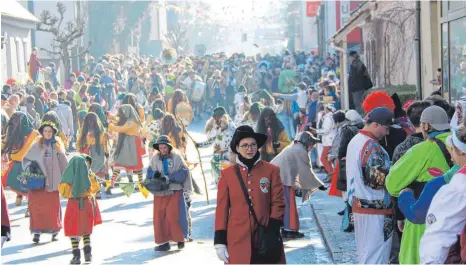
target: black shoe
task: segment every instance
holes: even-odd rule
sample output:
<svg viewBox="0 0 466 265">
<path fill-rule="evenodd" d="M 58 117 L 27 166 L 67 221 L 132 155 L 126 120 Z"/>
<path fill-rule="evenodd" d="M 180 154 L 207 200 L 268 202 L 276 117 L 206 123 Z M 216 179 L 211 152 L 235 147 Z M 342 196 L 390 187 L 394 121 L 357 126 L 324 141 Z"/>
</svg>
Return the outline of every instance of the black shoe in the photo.
<svg viewBox="0 0 466 265">
<path fill-rule="evenodd" d="M 345 212 L 345 209 L 341 210 L 343 211 L 338 212 L 339 217 L 340 216 L 343 216 Z"/>
<path fill-rule="evenodd" d="M 328 185 L 322 185 L 318 188 L 320 189 L 318 190 L 325 191 L 328 189 Z"/>
<path fill-rule="evenodd" d="M 75 249 L 71 252 L 73 253 L 73 257 L 71 261 L 70 260 L 70 264 L 81 264 L 80 257 L 81 257 L 80 250 L 81 249 Z"/>
<path fill-rule="evenodd" d="M 289 233 L 287 233 L 288 238 L 294 239 L 303 238 L 304 236 L 304 234 L 296 231 L 286 231 Z"/>
<path fill-rule="evenodd" d="M 34 234 L 33 241 L 33 242 L 37 244 L 38 242 L 39 244 L 40 238 L 40 234 Z"/>
<path fill-rule="evenodd" d="M 52 241 L 57 241 L 57 239 L 58 233 L 54 233 L 53 235 L 52 233 Z"/>
<path fill-rule="evenodd" d="M 83 250 L 84 252 L 85 262 L 90 262 L 92 261 L 92 257 L 91 250 L 92 250 L 91 246 L 85 246 Z"/>
<path fill-rule="evenodd" d="M 160 245 L 154 248 L 156 249 L 153 249 L 157 252 L 162 252 L 169 251 L 171 248 L 169 243 L 165 243 L 165 244 Z"/>
<path fill-rule="evenodd" d="M 281 234 L 283 238 L 287 238 L 288 236 L 288 231 L 287 231 L 283 229 L 281 229 Z"/>
<path fill-rule="evenodd" d="M 178 244 L 178 250 L 180 250 L 184 248 L 185 247 L 185 243 L 183 242 L 178 242 L 177 246 Z"/>
</svg>

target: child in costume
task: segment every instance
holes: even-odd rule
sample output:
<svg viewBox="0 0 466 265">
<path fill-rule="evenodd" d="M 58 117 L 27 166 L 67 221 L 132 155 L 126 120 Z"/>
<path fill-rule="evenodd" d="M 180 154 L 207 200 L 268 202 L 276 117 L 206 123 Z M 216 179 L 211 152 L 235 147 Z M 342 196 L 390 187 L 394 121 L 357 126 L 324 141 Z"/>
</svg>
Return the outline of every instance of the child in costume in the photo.
<svg viewBox="0 0 466 265">
<path fill-rule="evenodd" d="M 58 189 L 60 193 L 63 197 L 68 199 L 64 220 L 64 228 L 65 236 L 70 237 L 72 246 L 73 257 L 70 264 L 80 264 L 81 252 L 80 254 L 79 243 L 82 237 L 84 245 L 83 251 L 86 263 L 92 261 L 90 238 L 94 226 L 102 222 L 97 203 L 93 195 L 99 191 L 99 184 L 96 180 L 94 175 L 91 170 L 92 159 L 86 155 L 77 155 L 71 159 L 65 170 Z"/>
</svg>

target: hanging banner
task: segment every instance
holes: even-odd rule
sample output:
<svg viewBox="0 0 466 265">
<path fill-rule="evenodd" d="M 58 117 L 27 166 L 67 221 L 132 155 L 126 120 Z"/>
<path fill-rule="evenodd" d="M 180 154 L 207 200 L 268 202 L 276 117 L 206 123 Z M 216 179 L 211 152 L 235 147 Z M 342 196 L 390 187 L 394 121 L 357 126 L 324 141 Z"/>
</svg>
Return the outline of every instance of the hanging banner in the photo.
<svg viewBox="0 0 466 265">
<path fill-rule="evenodd" d="M 306 4 L 306 15 L 309 17 L 313 17 L 317 16 L 319 9 L 321 4 L 320 1 L 307 1 Z"/>
</svg>

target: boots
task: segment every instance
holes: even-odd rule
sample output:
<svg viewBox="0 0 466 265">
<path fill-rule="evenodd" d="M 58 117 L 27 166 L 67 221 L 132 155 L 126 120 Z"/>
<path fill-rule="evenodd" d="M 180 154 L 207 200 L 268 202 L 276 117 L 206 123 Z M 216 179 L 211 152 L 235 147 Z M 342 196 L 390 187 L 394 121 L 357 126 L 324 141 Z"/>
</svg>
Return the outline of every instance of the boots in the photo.
<svg viewBox="0 0 466 265">
<path fill-rule="evenodd" d="M 162 252 L 169 251 L 171 247 L 170 248 L 170 243 L 167 242 L 167 243 L 160 245 L 154 248 L 156 249 L 153 249 L 157 252 Z"/>
<path fill-rule="evenodd" d="M 90 262 L 92 261 L 92 257 L 91 250 L 92 250 L 91 246 L 85 246 L 83 250 L 84 252 L 85 262 Z"/>
<path fill-rule="evenodd" d="M 23 199 L 22 195 L 17 195 L 15 202 L 15 206 L 21 206 Z"/>
<path fill-rule="evenodd" d="M 53 235 L 52 233 L 52 241 L 57 241 L 57 239 L 58 233 L 54 233 Z"/>
<path fill-rule="evenodd" d="M 33 241 L 34 243 L 38 244 L 40 240 L 40 234 L 34 234 Z"/>
<path fill-rule="evenodd" d="M 75 249 L 71 252 L 73 253 L 73 257 L 71 261 L 70 260 L 70 264 L 81 264 L 80 257 L 81 257 L 80 253 L 80 249 Z"/>
<path fill-rule="evenodd" d="M 177 243 L 178 249 L 179 250 L 180 250 L 184 248 L 185 247 L 185 243 L 183 242 L 179 242 Z"/>
</svg>

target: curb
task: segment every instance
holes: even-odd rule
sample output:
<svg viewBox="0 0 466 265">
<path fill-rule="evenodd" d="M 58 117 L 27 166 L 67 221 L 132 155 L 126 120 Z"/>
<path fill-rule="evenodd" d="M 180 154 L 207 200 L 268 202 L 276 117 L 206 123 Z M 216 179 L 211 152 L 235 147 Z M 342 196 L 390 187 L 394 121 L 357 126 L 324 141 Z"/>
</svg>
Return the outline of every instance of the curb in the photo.
<svg viewBox="0 0 466 265">
<path fill-rule="evenodd" d="M 311 202 L 310 206 L 317 226 L 322 237 L 328 252 L 334 264 L 335 264 L 334 253 L 331 248 L 329 244 L 328 240 L 325 233 L 324 234 L 323 228 L 320 222 L 316 212 L 313 204 Z"/>
</svg>

